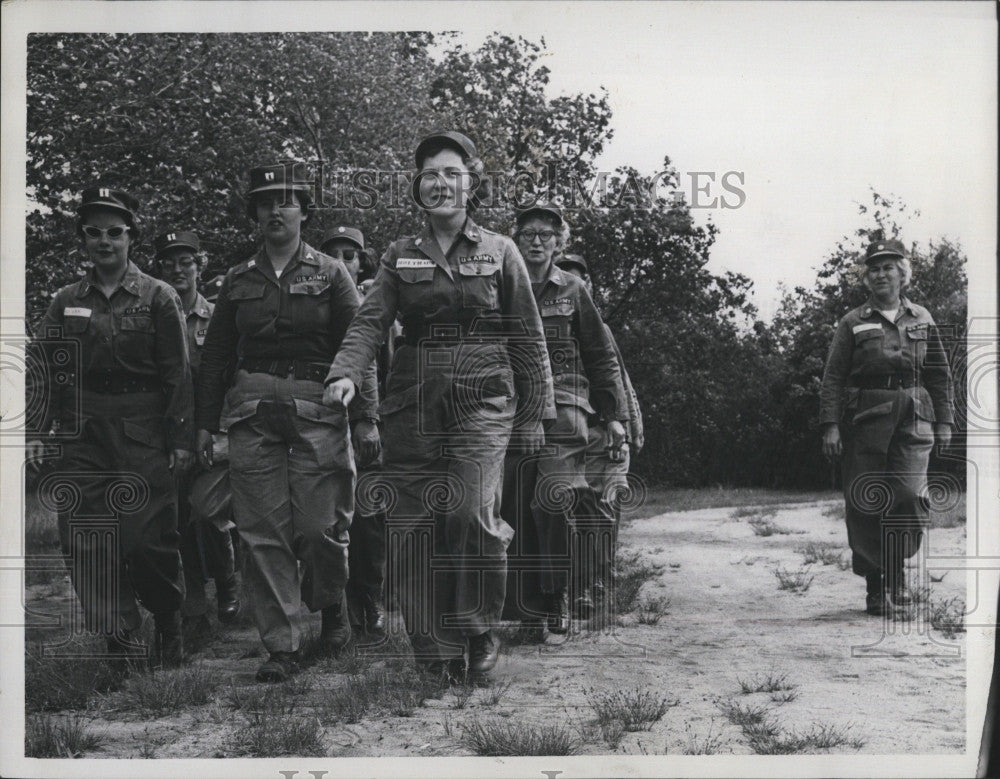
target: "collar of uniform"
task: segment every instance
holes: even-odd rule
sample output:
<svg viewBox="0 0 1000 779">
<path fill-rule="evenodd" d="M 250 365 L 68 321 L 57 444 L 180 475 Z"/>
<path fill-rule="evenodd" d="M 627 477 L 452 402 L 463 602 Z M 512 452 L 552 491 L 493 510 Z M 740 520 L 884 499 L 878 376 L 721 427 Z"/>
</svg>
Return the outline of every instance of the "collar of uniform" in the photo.
<svg viewBox="0 0 1000 779">
<path fill-rule="evenodd" d="M 208 302 L 201 293 L 196 293 L 196 298 L 195 303 L 187 315 L 189 316 L 193 315 L 206 320 L 210 319 L 211 315 L 209 309 Z"/>
<path fill-rule="evenodd" d="M 860 317 L 867 318 L 871 316 L 878 310 L 873 298 L 869 298 L 861 312 Z M 899 303 L 899 310 L 905 310 L 912 315 L 917 315 L 911 302 L 906 297 L 901 295 Z"/>
<path fill-rule="evenodd" d="M 482 230 L 470 217 L 466 217 L 466 219 L 459 231 L 460 235 L 473 242 L 478 243 L 482 241 Z M 414 238 L 412 242 L 415 247 L 421 247 L 427 243 L 436 242 L 430 224 L 426 223 L 420 233 Z"/>
<path fill-rule="evenodd" d="M 138 268 L 131 260 L 127 260 L 126 270 L 119 282 L 117 286 L 122 288 L 134 295 L 139 295 L 140 277 L 140 272 Z M 96 285 L 96 270 L 92 265 L 88 270 L 77 291 L 76 296 L 82 298 L 89 292 L 91 287 Z"/>
<path fill-rule="evenodd" d="M 316 266 L 320 264 L 316 251 L 303 241 L 300 240 L 298 248 L 283 270 L 281 275 L 283 279 L 298 263 L 304 263 Z M 255 267 L 269 276 L 274 276 L 276 281 L 280 280 L 274 273 L 270 258 L 266 255 L 266 248 L 262 245 L 250 260 L 244 270 L 248 270 Z"/>
</svg>

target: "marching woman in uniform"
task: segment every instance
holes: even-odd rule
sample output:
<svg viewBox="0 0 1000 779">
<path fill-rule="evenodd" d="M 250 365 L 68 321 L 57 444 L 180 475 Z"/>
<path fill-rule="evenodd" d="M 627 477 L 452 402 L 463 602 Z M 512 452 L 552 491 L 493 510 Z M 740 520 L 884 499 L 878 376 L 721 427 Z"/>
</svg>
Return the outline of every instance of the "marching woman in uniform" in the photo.
<svg viewBox="0 0 1000 779">
<path fill-rule="evenodd" d="M 542 443 L 541 418 L 552 413 L 551 381 L 543 334 L 523 259 L 510 239 L 479 227 L 468 214 L 475 205 L 471 180 L 483 169 L 472 140 L 460 133 L 446 130 L 423 138 L 415 152 L 417 172 L 412 191 L 428 220 L 422 233 L 393 242 L 383 257 L 378 274 L 330 369 L 325 402 L 335 407 L 350 400 L 398 315 L 403 325 L 403 340 L 395 352 L 380 413 L 383 428 L 385 485 L 390 543 L 390 584 L 394 578 L 416 662 L 436 673 L 460 679 L 466 671 L 473 677 L 488 673 L 496 663 L 499 647 L 494 632 L 506 594 L 506 551 L 513 531 L 499 516 L 504 453 L 514 434 L 516 444 L 532 452 Z"/>
<path fill-rule="evenodd" d="M 259 226 L 264 245 L 249 259 L 229 270 L 222 284 L 203 347 L 197 390 L 198 455 L 206 467 L 211 466 L 212 432 L 219 432 L 224 400 L 229 410 L 227 419 L 233 511 L 237 528 L 246 546 L 255 620 L 269 657 L 257 672 L 258 681 L 281 681 L 297 671 L 302 630 L 299 617 L 300 599 L 312 611 L 322 611 L 321 652 L 336 653 L 351 639 L 344 592 L 347 575 L 348 531 L 353 514 L 355 469 L 346 411 L 322 406 L 323 380 L 359 303 L 359 295 L 344 264 L 317 251 L 301 240 L 301 227 L 308 217 L 310 185 L 297 179 L 295 162 L 253 168 L 246 212 Z M 354 428 L 356 448 L 370 458 L 378 452 L 374 366 L 362 366 L 357 381 L 364 386 L 350 412 L 358 418 Z"/>
<path fill-rule="evenodd" d="M 554 265 L 570 232 L 559 207 L 540 203 L 518 213 L 515 237 L 525 259 L 533 291 L 545 331 L 553 378 L 556 418 L 545 425 L 546 447 L 538 456 L 510 455 L 506 461 L 504 516 L 519 532 L 518 549 L 522 557 L 535 558 L 539 574 L 522 577 L 521 609 L 535 640 L 544 639 L 544 627 L 559 635 L 569 631 L 570 572 L 578 582 L 574 588 L 580 597 L 597 575 L 595 560 L 608 556 L 612 538 L 603 531 L 600 512 L 586 479 L 586 455 L 591 427 L 599 423 L 608 431 L 602 444 L 620 452 L 626 438 L 622 420 L 628 420 L 628 410 L 612 339 L 582 281 Z"/>
<path fill-rule="evenodd" d="M 137 201 L 126 192 L 102 186 L 84 190 L 76 227 L 91 267 L 81 280 L 58 290 L 40 326 L 40 342 L 54 333 L 78 345 L 79 362 L 73 389 L 80 391 L 78 397 L 53 397 L 39 428 L 47 431 L 51 423 L 79 434 L 65 441 L 52 494 L 75 494 L 76 504 L 58 509 L 60 538 L 88 630 L 104 635 L 112 655 L 138 659 L 147 649 L 135 636 L 142 623 L 137 602 L 154 614 L 157 657 L 165 665 L 177 665 L 183 658 L 180 609 L 184 594 L 179 551 L 177 500 L 171 469 L 178 475 L 193 464 L 192 390 L 182 306 L 174 289 L 140 271 L 129 257 L 138 240 Z M 41 442 L 28 443 L 29 460 L 39 455 Z"/>
<path fill-rule="evenodd" d="M 881 616 L 913 602 L 904 578 L 904 560 L 918 552 L 927 518 L 926 492 L 929 455 L 935 442 L 944 447 L 950 442 L 953 419 L 953 390 L 948 362 L 930 313 L 901 294 L 913 272 L 900 240 L 877 240 L 867 247 L 863 280 L 872 297 L 840 320 L 831 346 L 822 383 L 820 420 L 824 427 L 822 450 L 829 459 L 843 455 L 842 467 L 848 537 L 853 555 L 853 572 L 866 578 L 866 611 Z"/>
</svg>

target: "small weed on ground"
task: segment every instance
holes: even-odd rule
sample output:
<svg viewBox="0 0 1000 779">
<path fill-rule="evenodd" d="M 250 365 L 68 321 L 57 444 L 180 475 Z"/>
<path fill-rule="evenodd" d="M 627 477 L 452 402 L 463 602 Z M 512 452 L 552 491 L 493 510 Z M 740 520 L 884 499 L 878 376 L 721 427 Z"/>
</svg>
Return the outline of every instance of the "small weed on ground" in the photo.
<svg viewBox="0 0 1000 779">
<path fill-rule="evenodd" d="M 616 557 L 614 576 L 614 606 L 616 614 L 621 615 L 628 613 L 635 609 L 639 601 L 640 590 L 645 583 L 662 575 L 666 568 L 661 564 L 652 562 L 635 551 L 626 551 L 620 549 Z"/>
<path fill-rule="evenodd" d="M 718 701 L 717 706 L 731 723 L 743 729 L 754 728 L 762 725 L 766 720 L 771 710 L 766 705 L 756 705 L 730 701 Z"/>
<path fill-rule="evenodd" d="M 35 758 L 77 758 L 87 751 L 95 748 L 101 744 L 101 737 L 87 731 L 84 719 L 78 715 L 61 716 L 50 714 L 43 714 L 27 717 L 25 725 L 25 756 Z"/>
<path fill-rule="evenodd" d="M 687 755 L 712 755 L 720 753 L 723 744 L 722 735 L 714 732 L 715 721 L 713 720 L 706 735 L 697 736 L 691 732 L 690 724 L 685 724 L 685 729 L 687 733 L 687 741 L 683 753 Z"/>
<path fill-rule="evenodd" d="M 463 742 L 481 756 L 558 756 L 575 754 L 580 750 L 581 743 L 566 726 L 561 724 L 544 725 L 518 720 L 474 717 L 470 722 L 459 724 Z"/>
<path fill-rule="evenodd" d="M 127 676 L 127 669 L 101 660 L 91 659 L 63 659 L 38 655 L 29 650 L 25 656 L 25 707 L 28 712 L 85 708 L 91 695 L 104 693 L 120 688 Z"/>
<path fill-rule="evenodd" d="M 756 754 L 773 755 L 802 753 L 845 745 L 858 749 L 864 745 L 864 741 L 850 735 L 850 728 L 843 728 L 828 724 L 813 724 L 809 730 L 801 732 L 784 729 L 772 715 L 772 710 L 766 706 L 758 706 L 729 701 L 719 701 L 717 705 L 729 721 L 740 728 L 750 747 Z"/>
<path fill-rule="evenodd" d="M 628 690 L 617 690 L 609 693 L 590 691 L 587 696 L 589 703 L 594 710 L 601 725 L 615 721 L 620 721 L 628 731 L 648 730 L 653 723 L 661 719 L 669 708 L 678 704 L 677 700 L 672 701 L 649 690 L 638 687 Z"/>
<path fill-rule="evenodd" d="M 815 577 L 809 575 L 809 566 L 803 566 L 795 571 L 791 571 L 782 567 L 777 567 L 772 571 L 778 580 L 780 590 L 786 590 L 801 594 L 807 591 Z"/>
<path fill-rule="evenodd" d="M 378 669 L 349 677 L 344 685 L 329 691 L 325 698 L 326 707 L 336 719 L 350 724 L 359 722 L 370 712 L 382 711 L 397 716 L 409 716 L 429 698 L 441 698 L 448 684 L 440 678 L 418 673 L 411 668 L 401 669 Z"/>
<path fill-rule="evenodd" d="M 671 602 L 669 598 L 662 596 L 646 597 L 640 604 L 638 612 L 638 620 L 639 624 L 650 625 L 654 625 L 658 624 L 662 617 L 668 615 Z"/>
<path fill-rule="evenodd" d="M 932 627 L 942 632 L 947 639 L 954 639 L 958 634 L 966 632 L 965 617 L 966 605 L 963 598 L 958 596 L 943 600 L 931 600 L 928 605 L 928 617 Z"/>
<path fill-rule="evenodd" d="M 811 565 L 818 562 L 824 565 L 837 565 L 841 561 L 843 554 L 843 549 L 834 543 L 810 542 L 796 550 L 803 555 L 803 563 L 806 565 Z"/>
<path fill-rule="evenodd" d="M 484 691 L 482 698 L 483 704 L 489 707 L 496 706 L 500 703 L 512 686 L 512 681 L 509 679 L 501 682 L 497 681 L 492 681 L 491 686 Z"/>
<path fill-rule="evenodd" d="M 792 702 L 798 698 L 798 692 L 793 689 L 789 689 L 773 693 L 770 698 L 771 701 L 780 704 L 788 703 Z"/>
<path fill-rule="evenodd" d="M 251 713 L 247 720 L 247 726 L 239 731 L 237 745 L 238 753 L 254 757 L 299 756 L 323 756 L 325 751 L 320 740 L 321 727 L 317 718 L 312 715 L 280 714 L 264 711 Z"/>
<path fill-rule="evenodd" d="M 738 679 L 741 694 L 763 693 L 771 693 L 781 691 L 785 691 L 794 689 L 795 685 L 788 683 L 786 674 L 781 674 L 774 671 L 765 674 L 758 674 L 747 680 Z"/>
<path fill-rule="evenodd" d="M 221 683 L 217 673 L 200 664 L 172 670 L 165 670 L 133 675 L 121 691 L 108 697 L 103 707 L 106 713 L 138 712 L 148 715 L 160 716 L 192 706 L 198 706 L 208 703 Z"/>
</svg>

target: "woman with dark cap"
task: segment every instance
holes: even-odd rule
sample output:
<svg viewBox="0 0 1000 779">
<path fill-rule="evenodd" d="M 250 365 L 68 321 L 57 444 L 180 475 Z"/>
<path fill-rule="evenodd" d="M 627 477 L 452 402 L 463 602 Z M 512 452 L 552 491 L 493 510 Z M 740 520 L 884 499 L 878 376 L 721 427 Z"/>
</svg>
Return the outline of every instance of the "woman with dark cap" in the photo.
<svg viewBox="0 0 1000 779">
<path fill-rule="evenodd" d="M 37 429 L 46 430 L 54 423 L 60 428 L 64 443 L 59 469 L 40 486 L 41 499 L 57 503 L 60 538 L 88 630 L 105 636 L 111 654 L 134 659 L 145 655 L 147 649 L 135 636 L 141 624 L 137 601 L 154 614 L 157 657 L 166 666 L 183 661 L 180 609 L 184 592 L 178 548 L 177 501 L 171 470 L 179 473 L 190 467 L 193 455 L 192 390 L 181 304 L 172 287 L 141 272 L 129 257 L 139 238 L 136 199 L 121 190 L 99 186 L 83 190 L 76 228 L 91 266 L 81 280 L 58 290 L 40 326 L 39 348 L 52 336 L 77 344 L 79 359 L 70 389 L 52 397 L 53 385 L 46 387 L 47 403 Z M 29 461 L 41 455 L 41 441 L 28 444 Z M 53 376 L 66 365 L 50 364 L 46 375 Z M 69 494 L 74 498 L 73 506 L 59 500 Z"/>
<path fill-rule="evenodd" d="M 891 614 L 911 604 L 913 598 L 905 582 L 904 561 L 918 552 L 927 518 L 927 471 L 930 452 L 935 442 L 944 447 L 950 442 L 953 419 L 953 389 L 948 361 L 930 313 L 901 294 L 913 274 L 902 243 L 894 239 L 876 240 L 867 247 L 863 280 L 871 295 L 867 302 L 845 315 L 838 324 L 831 346 L 822 382 L 820 420 L 824 427 L 822 451 L 830 459 L 844 455 L 842 468 L 848 537 L 853 554 L 853 572 L 866 578 L 866 611 L 873 615 Z"/>
<path fill-rule="evenodd" d="M 312 612 L 322 611 L 320 651 L 337 654 L 351 638 L 344 592 L 347 575 L 348 529 L 353 515 L 355 470 L 346 411 L 322 406 L 323 380 L 359 303 L 358 292 L 343 264 L 314 250 L 301 239 L 301 227 L 308 217 L 310 185 L 299 180 L 295 162 L 253 168 L 246 212 L 259 226 L 264 245 L 249 259 L 227 271 L 204 342 L 197 391 L 198 454 L 204 465 L 211 466 L 212 432 L 219 431 L 224 400 L 227 406 L 231 488 L 235 522 L 246 547 L 255 619 L 269 657 L 256 673 L 259 681 L 282 681 L 297 671 L 302 630 L 299 617 L 300 598 Z M 378 452 L 374 366 L 364 366 L 358 376 L 364 390 L 349 411 L 358 418 L 354 431 L 356 448 L 368 457 Z"/>
<path fill-rule="evenodd" d="M 474 678 L 488 673 L 497 661 L 499 645 L 494 633 L 503 606 L 506 583 L 506 550 L 513 532 L 499 514 L 504 452 L 512 438 L 529 452 L 542 444 L 541 419 L 552 412 L 551 381 L 542 328 L 522 258 L 510 239 L 479 227 L 468 214 L 475 205 L 474 179 L 483 169 L 472 140 L 460 132 L 444 131 L 423 138 L 415 152 L 417 174 L 411 191 L 428 219 L 422 233 L 393 242 L 382 258 L 380 270 L 329 372 L 325 402 L 334 407 L 349 402 L 398 315 L 403 325 L 402 343 L 395 352 L 381 413 L 385 451 L 383 474 L 390 536 L 389 579 L 394 579 L 416 662 L 450 678 L 461 678 L 466 671 Z"/>
<path fill-rule="evenodd" d="M 538 204 L 517 213 L 515 238 L 525 259 L 546 336 L 554 387 L 556 418 L 545 425 L 546 447 L 538 456 L 510 455 L 506 463 L 504 514 L 523 535 L 518 547 L 522 556 L 537 560 L 541 567 L 522 578 L 521 609 L 535 640 L 543 640 L 546 625 L 551 633 L 564 634 L 569 630 L 570 573 L 574 573 L 576 595 L 581 595 L 595 576 L 593 562 L 599 537 L 599 510 L 586 480 L 586 457 L 590 428 L 598 420 L 607 429 L 606 445 L 620 451 L 626 437 L 622 423 L 629 415 L 612 340 L 582 280 L 555 266 L 555 260 L 565 245 L 570 230 L 558 205 Z"/>
<path fill-rule="evenodd" d="M 240 607 L 236 575 L 233 541 L 229 531 L 198 519 L 203 513 L 191 504 L 193 485 L 206 473 L 200 468 L 190 470 L 178 478 L 180 544 L 186 593 L 181 609 L 185 639 L 189 646 L 195 646 L 211 635 L 211 626 L 207 618 L 208 604 L 204 582 L 211 577 L 215 583 L 218 620 L 223 623 L 230 623 L 237 617 Z M 170 284 L 179 295 L 185 320 L 189 360 L 193 378 L 196 383 L 201 360 L 201 353 L 214 306 L 198 290 L 199 272 L 205 261 L 198 235 L 192 231 L 170 230 L 157 236 L 155 240 L 155 266 L 160 278 Z M 216 462 L 212 468 L 225 469 L 228 465 Z"/>
</svg>

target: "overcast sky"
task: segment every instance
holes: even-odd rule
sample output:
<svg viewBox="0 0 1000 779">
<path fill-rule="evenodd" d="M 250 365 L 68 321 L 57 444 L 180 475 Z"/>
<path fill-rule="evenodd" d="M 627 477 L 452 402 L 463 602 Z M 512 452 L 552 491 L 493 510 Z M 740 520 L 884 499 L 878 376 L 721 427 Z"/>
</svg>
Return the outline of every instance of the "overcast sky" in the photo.
<svg viewBox="0 0 1000 779">
<path fill-rule="evenodd" d="M 546 36 L 553 92 L 591 91 L 602 85 L 609 90 L 615 134 L 600 163 L 608 170 L 625 163 L 653 173 L 667 154 L 679 171 L 743 171 L 747 200 L 740 209 L 701 211 L 698 219 L 712 218 L 720 229 L 710 267 L 743 271 L 755 281 L 757 303 L 765 317 L 774 311 L 778 284 L 811 284 L 818 266 L 840 237 L 860 226 L 856 202 L 867 201 L 870 186 L 884 194 L 892 193 L 923 214 L 903 237 L 921 242 L 944 235 L 959 239 L 978 268 L 991 271 L 995 262 L 997 159 L 996 25 L 992 3 L 745 3 L 689 3 L 586 4 L 583 9 L 548 3 L 536 21 L 527 12 L 504 16 L 488 5 L 479 7 L 478 26 Z M 468 32 L 470 43 L 483 34 Z"/>
<path fill-rule="evenodd" d="M 997 188 L 997 28 L 993 3 L 597 2 L 458 3 L 224 2 L 69 3 L 58 6 L 37 2 L 5 9 L 29 12 L 32 31 L 166 30 L 197 31 L 420 29 L 461 31 L 466 43 L 477 44 L 492 30 L 548 41 L 552 93 L 609 90 L 615 136 L 600 162 L 607 170 L 626 163 L 653 174 L 668 154 L 679 171 L 741 171 L 745 177 L 746 202 L 740 209 L 700 211 L 698 219 L 712 218 L 720 229 L 711 267 L 745 272 L 756 282 L 756 302 L 765 317 L 774 311 L 779 285 L 811 284 L 818 266 L 840 237 L 860 226 L 856 202 L 868 199 L 869 187 L 898 196 L 923 215 L 903 237 L 909 242 L 947 236 L 961 240 L 973 266 L 972 293 L 992 298 L 995 289 Z M 11 216 L 18 213 L 22 174 L 8 164 L 4 184 Z M 5 116 L 5 138 L 23 137 L 23 107 Z M 24 99 L 4 86 L 5 107 Z"/>
</svg>

